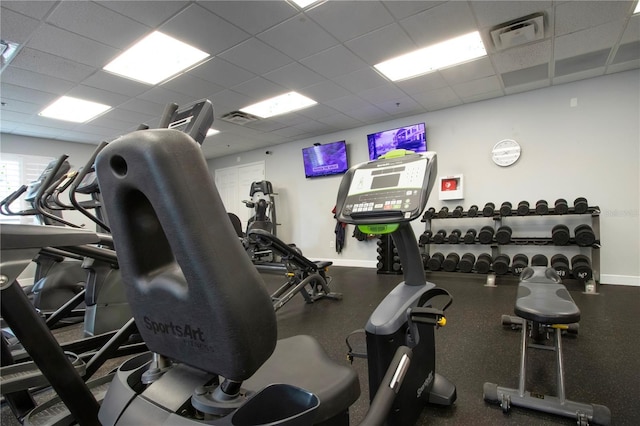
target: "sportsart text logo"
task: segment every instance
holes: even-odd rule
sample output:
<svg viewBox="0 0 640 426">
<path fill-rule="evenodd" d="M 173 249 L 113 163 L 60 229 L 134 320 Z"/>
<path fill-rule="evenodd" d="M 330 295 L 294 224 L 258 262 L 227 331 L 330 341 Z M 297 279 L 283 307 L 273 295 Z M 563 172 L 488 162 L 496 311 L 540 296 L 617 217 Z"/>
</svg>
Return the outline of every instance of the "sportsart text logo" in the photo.
<svg viewBox="0 0 640 426">
<path fill-rule="evenodd" d="M 193 328 L 190 324 L 176 325 L 172 322 L 166 323 L 153 321 L 148 316 L 143 317 L 145 328 L 146 328 L 156 334 L 163 334 L 186 338 L 196 341 L 205 342 L 203 331 L 199 328 Z"/>
</svg>

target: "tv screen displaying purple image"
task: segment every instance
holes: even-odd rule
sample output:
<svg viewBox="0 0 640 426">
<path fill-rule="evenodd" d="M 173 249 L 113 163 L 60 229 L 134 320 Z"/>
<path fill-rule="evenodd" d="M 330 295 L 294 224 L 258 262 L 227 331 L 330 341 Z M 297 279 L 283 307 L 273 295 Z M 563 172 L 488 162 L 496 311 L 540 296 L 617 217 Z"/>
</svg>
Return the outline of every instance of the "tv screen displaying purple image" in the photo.
<svg viewBox="0 0 640 426">
<path fill-rule="evenodd" d="M 416 152 L 427 152 L 425 126 L 424 122 L 419 124 L 411 125 L 383 131 L 367 135 L 368 143 L 369 159 L 374 160 L 378 158 L 382 155 L 394 149 L 404 149 Z"/>
<path fill-rule="evenodd" d="M 305 174 L 306 178 L 339 174 L 345 173 L 348 169 L 348 161 L 346 145 L 346 141 L 338 141 L 321 145 L 316 145 L 302 149 Z"/>
</svg>

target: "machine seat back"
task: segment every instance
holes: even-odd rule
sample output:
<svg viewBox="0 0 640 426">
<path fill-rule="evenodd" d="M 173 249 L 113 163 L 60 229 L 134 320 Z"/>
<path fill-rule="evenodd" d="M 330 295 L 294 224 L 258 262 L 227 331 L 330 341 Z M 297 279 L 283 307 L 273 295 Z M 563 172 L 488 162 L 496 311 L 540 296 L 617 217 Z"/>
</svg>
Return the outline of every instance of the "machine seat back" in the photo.
<svg viewBox="0 0 640 426">
<path fill-rule="evenodd" d="M 200 369 L 237 381 L 248 379 L 272 354 L 277 340 L 276 319 L 271 300 L 259 275 L 246 253 L 227 215 L 199 146 L 191 137 L 177 130 L 159 129 L 132 132 L 109 144 L 96 159 L 96 168 L 127 294 L 138 328 L 150 350 Z"/>
</svg>

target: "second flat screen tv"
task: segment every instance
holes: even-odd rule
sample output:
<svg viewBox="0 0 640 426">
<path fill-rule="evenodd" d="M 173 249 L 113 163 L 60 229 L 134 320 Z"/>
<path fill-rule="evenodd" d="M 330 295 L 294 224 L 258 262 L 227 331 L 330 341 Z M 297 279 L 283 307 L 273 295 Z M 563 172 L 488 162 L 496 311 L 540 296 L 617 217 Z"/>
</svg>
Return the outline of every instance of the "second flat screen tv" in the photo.
<svg viewBox="0 0 640 426">
<path fill-rule="evenodd" d="M 397 128 L 371 134 L 367 136 L 368 141 L 369 159 L 373 161 L 389 151 L 396 149 L 404 149 L 416 152 L 427 152 L 425 125 L 424 123 L 416 124 Z"/>
<path fill-rule="evenodd" d="M 345 173 L 348 169 L 348 161 L 346 145 L 346 141 L 340 141 L 319 145 L 321 144 L 302 149 L 305 174 L 307 178 L 332 175 Z"/>
</svg>

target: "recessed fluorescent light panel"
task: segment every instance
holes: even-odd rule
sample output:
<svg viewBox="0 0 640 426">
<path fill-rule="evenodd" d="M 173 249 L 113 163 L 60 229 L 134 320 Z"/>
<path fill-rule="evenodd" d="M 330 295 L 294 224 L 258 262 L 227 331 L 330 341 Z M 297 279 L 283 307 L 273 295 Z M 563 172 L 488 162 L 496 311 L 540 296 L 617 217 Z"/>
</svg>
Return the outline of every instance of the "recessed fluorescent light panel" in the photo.
<svg viewBox="0 0 640 426">
<path fill-rule="evenodd" d="M 290 92 L 240 109 L 240 111 L 254 115 L 263 118 L 267 118 L 306 108 L 316 104 L 317 102 L 296 92 Z"/>
<path fill-rule="evenodd" d="M 79 123 L 83 123 L 88 121 L 110 109 L 111 106 L 67 96 L 63 96 L 57 100 L 42 111 L 38 115 L 45 117 L 61 120 Z"/>
<path fill-rule="evenodd" d="M 633 14 L 637 14 L 640 13 L 640 2 L 639 0 L 635 7 Z"/>
<path fill-rule="evenodd" d="M 205 137 L 211 136 L 220 133 L 220 131 L 212 128 L 210 128 L 207 132 Z"/>
<path fill-rule="evenodd" d="M 458 37 L 411 52 L 375 65 L 375 68 L 392 81 L 396 81 L 411 78 L 437 70 L 449 67 L 469 61 L 486 55 L 486 51 L 480 36 L 479 32 L 473 32 Z"/>
<path fill-rule="evenodd" d="M 157 31 L 155 31 L 127 50 L 103 68 L 105 70 L 126 78 L 154 85 L 161 82 L 202 61 L 210 55 L 176 39 Z"/>
</svg>

